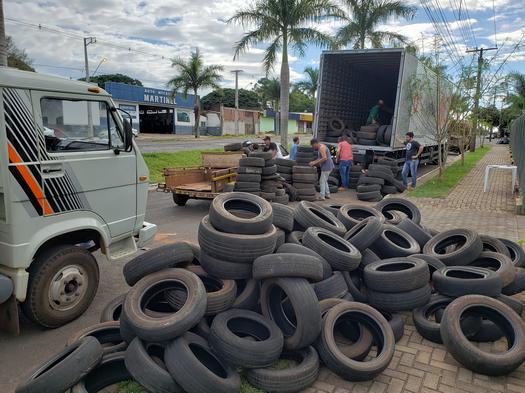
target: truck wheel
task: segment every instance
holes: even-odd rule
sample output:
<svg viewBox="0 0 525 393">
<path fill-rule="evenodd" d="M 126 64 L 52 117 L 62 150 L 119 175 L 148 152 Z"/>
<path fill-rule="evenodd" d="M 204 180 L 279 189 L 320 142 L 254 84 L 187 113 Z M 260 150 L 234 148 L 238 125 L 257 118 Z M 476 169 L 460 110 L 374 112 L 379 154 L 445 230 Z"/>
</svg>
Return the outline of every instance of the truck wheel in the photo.
<svg viewBox="0 0 525 393">
<path fill-rule="evenodd" d="M 99 282 L 99 271 L 97 262 L 91 253 L 77 246 L 60 245 L 51 248 L 38 255 L 29 269 L 29 279 L 27 297 L 22 306 L 23 313 L 35 323 L 48 328 L 57 328 L 77 318 L 84 313 L 91 303 L 96 293 Z"/>
<path fill-rule="evenodd" d="M 185 206 L 189 198 L 189 196 L 180 194 L 173 193 L 173 199 L 175 204 L 179 206 Z"/>
</svg>

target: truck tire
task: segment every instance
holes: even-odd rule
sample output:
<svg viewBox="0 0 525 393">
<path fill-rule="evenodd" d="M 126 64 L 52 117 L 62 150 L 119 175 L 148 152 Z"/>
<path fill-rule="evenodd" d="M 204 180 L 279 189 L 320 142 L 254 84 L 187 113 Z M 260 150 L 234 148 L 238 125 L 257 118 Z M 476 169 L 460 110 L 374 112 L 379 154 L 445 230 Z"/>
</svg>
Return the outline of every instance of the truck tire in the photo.
<svg viewBox="0 0 525 393">
<path fill-rule="evenodd" d="M 91 303 L 97 291 L 99 280 L 99 268 L 96 260 L 90 252 L 77 246 L 59 245 L 50 248 L 38 254 L 29 268 L 29 279 L 26 299 L 22 306 L 23 313 L 32 321 L 44 327 L 51 328 L 57 328 L 77 318 L 85 312 Z"/>
<path fill-rule="evenodd" d="M 173 192 L 172 194 L 174 203 L 178 206 L 182 206 L 181 207 L 185 206 L 188 200 L 189 200 L 189 196 L 188 195 L 180 194 Z"/>
<path fill-rule="evenodd" d="M 392 137 L 392 125 L 388 125 L 386 129 L 385 130 L 383 140 L 384 141 L 383 143 L 387 145 L 390 145 Z"/>
</svg>

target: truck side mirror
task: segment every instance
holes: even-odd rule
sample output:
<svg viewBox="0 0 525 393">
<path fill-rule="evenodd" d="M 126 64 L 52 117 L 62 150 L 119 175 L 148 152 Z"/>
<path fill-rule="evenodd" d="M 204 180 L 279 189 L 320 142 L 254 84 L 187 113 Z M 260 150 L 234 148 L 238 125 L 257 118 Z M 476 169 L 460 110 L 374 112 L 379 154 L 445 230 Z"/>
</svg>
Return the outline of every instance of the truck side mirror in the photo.
<svg viewBox="0 0 525 393">
<path fill-rule="evenodd" d="M 131 123 L 126 119 L 124 119 L 124 131 L 125 143 L 125 147 L 124 151 L 127 152 L 131 152 L 132 148 L 133 135 L 133 131 Z"/>
</svg>

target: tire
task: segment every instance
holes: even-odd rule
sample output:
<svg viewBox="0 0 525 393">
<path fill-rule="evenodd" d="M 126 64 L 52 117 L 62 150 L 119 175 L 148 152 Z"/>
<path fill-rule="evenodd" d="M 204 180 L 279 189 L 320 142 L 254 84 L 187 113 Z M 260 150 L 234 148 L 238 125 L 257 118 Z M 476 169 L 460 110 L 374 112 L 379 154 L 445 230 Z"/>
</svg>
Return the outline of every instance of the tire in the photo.
<svg viewBox="0 0 525 393">
<path fill-rule="evenodd" d="M 470 295 L 454 300 L 445 310 L 440 329 L 442 339 L 447 350 L 458 362 L 474 372 L 493 376 L 506 375 L 518 368 L 525 360 L 525 325 L 522 319 L 509 307 L 494 299 L 488 297 L 476 295 Z M 482 316 L 489 317 L 501 329 L 508 341 L 509 348 L 506 352 L 488 353 L 469 342 L 461 330 L 461 316 L 471 307 L 476 307 L 476 313 Z"/>
<path fill-rule="evenodd" d="M 438 270 L 447 266 L 440 261 L 440 260 L 435 257 L 424 254 L 415 254 L 408 257 L 411 258 L 417 258 L 417 259 L 425 261 L 427 265 L 429 272 L 430 278 L 430 282 L 432 279 L 433 273 Z M 435 292 L 433 285 L 431 281 L 430 283 L 432 290 L 432 292 Z"/>
<path fill-rule="evenodd" d="M 449 297 L 436 295 L 438 296 L 433 296 L 427 304 L 417 308 L 412 311 L 412 318 L 417 331 L 423 338 L 436 343 L 442 344 L 442 340 L 440 330 L 440 323 L 441 319 L 437 316 L 437 312 L 446 308 L 454 299 Z M 461 322 L 462 331 L 470 337 L 478 332 L 481 321 L 480 317 L 473 315 L 472 316 L 464 317 Z M 435 320 L 431 320 L 434 315 Z"/>
<path fill-rule="evenodd" d="M 377 133 L 377 131 L 359 131 L 355 134 L 357 134 L 358 139 L 363 139 L 374 140 L 374 142 L 376 141 Z"/>
<path fill-rule="evenodd" d="M 257 157 L 248 157 L 244 158 L 239 159 L 239 167 L 258 167 L 263 168 L 265 165 L 265 160 L 261 158 Z"/>
<path fill-rule="evenodd" d="M 369 217 L 375 217 L 382 223 L 386 220 L 380 212 L 373 208 L 360 205 L 351 204 L 347 204 L 341 208 L 337 217 L 345 226 L 347 230 L 349 230 L 363 220 Z"/>
<path fill-rule="evenodd" d="M 95 337 L 85 337 L 64 349 L 43 363 L 23 382 L 16 387 L 15 393 L 59 392 L 67 391 L 76 384 L 93 369 L 94 369 L 101 360 L 103 356 L 103 350 L 101 345 Z"/>
<path fill-rule="evenodd" d="M 425 304 L 430 300 L 431 292 L 429 285 L 425 285 L 412 291 L 393 293 L 380 292 L 368 289 L 367 292 L 369 304 L 375 308 L 391 312 L 404 311 L 410 311 Z"/>
<path fill-rule="evenodd" d="M 523 312 L 524 308 L 524 306 L 522 302 L 518 299 L 513 298 L 509 296 L 503 295 L 496 297 L 496 299 L 502 302 L 513 309 L 517 314 L 521 316 Z"/>
<path fill-rule="evenodd" d="M 426 285 L 430 279 L 429 271 L 425 261 L 414 258 L 408 258 L 396 258 L 386 259 L 367 265 L 364 270 L 364 282 L 369 289 L 380 292 L 394 293 L 411 291 Z"/>
<path fill-rule="evenodd" d="M 376 178 L 380 178 L 386 181 L 384 182 L 387 183 L 392 183 L 394 180 L 394 178 L 391 172 L 392 171 L 387 172 L 383 170 L 373 170 L 369 169 L 367 175 L 367 176 Z"/>
<path fill-rule="evenodd" d="M 364 303 L 368 303 L 368 296 L 366 292 L 366 287 L 365 287 L 361 277 L 355 273 L 343 272 L 343 276 L 347 284 L 348 290 L 350 295 L 358 302 Z"/>
<path fill-rule="evenodd" d="M 505 255 L 494 252 L 487 251 L 483 251 L 477 259 L 468 266 L 470 266 L 483 268 L 491 270 L 496 272 L 500 277 L 502 282 L 502 286 L 505 287 L 513 282 L 516 276 L 516 269 L 512 262 L 510 258 Z"/>
<path fill-rule="evenodd" d="M 166 369 L 164 362 L 165 344 L 147 343 L 141 340 L 137 337 L 131 343 L 126 351 L 125 358 L 125 364 L 131 375 L 138 383 L 149 391 L 163 393 L 183 393 L 182 389 L 175 381 Z"/>
<path fill-rule="evenodd" d="M 378 203 L 375 208 L 383 213 L 387 211 L 399 211 L 407 215 L 406 216 L 417 224 L 419 224 L 421 220 L 421 214 L 419 210 L 416 205 L 409 201 L 401 198 L 388 198 Z"/>
<path fill-rule="evenodd" d="M 22 306 L 23 312 L 30 320 L 39 325 L 48 328 L 57 328 L 74 320 L 84 313 L 91 303 L 97 291 L 99 280 L 99 268 L 96 260 L 90 252 L 77 246 L 59 245 L 47 249 L 37 255 L 29 268 L 29 278 L 26 299 Z"/>
<path fill-rule="evenodd" d="M 290 168 L 296 165 L 296 162 L 293 160 L 282 158 L 276 158 L 275 161 L 276 165 L 283 167 L 290 167 Z"/>
<path fill-rule="evenodd" d="M 513 281 L 508 285 L 503 288 L 502 291 L 503 294 L 509 296 L 521 293 L 521 292 L 525 291 L 525 269 L 523 268 L 516 268 L 516 275 Z"/>
<path fill-rule="evenodd" d="M 232 308 L 239 309 L 243 309 L 252 310 L 256 308 L 259 302 L 260 286 L 258 281 L 251 279 L 247 280 L 237 280 L 237 293 L 235 301 L 232 306 Z"/>
<path fill-rule="evenodd" d="M 260 182 L 246 182 L 236 181 L 234 188 L 234 190 L 240 192 L 247 191 L 260 190 L 261 186 Z"/>
<path fill-rule="evenodd" d="M 337 217 L 339 211 L 343 205 L 343 204 L 332 203 L 332 204 L 327 205 L 323 205 L 323 209 L 324 208 L 329 211 Z"/>
<path fill-rule="evenodd" d="M 206 309 L 205 316 L 213 316 L 230 309 L 235 300 L 237 290 L 235 281 L 232 280 L 216 278 L 208 274 L 199 266 L 189 266 L 187 269 L 198 276 L 203 283 L 206 291 L 207 304 Z M 186 291 L 180 289 L 176 290 L 166 291 L 165 298 L 173 309 L 177 310 L 183 307 L 187 298 Z"/>
<path fill-rule="evenodd" d="M 177 382 L 186 392 L 203 393 L 231 393 L 240 391 L 241 380 L 239 375 L 233 369 L 214 354 L 205 339 L 189 332 L 171 342 L 167 347 L 165 354 L 165 362 L 169 372 Z"/>
<path fill-rule="evenodd" d="M 302 245 L 302 241 L 304 234 L 304 232 L 302 231 L 292 231 L 291 233 L 287 234 L 286 241 L 288 243 L 296 244 L 298 245 Z"/>
<path fill-rule="evenodd" d="M 506 246 L 512 261 L 515 267 L 525 268 L 525 252 L 521 246 L 517 243 L 507 239 L 500 238 L 499 240 Z"/>
<path fill-rule="evenodd" d="M 210 256 L 205 253 L 201 253 L 200 262 L 203 269 L 210 275 L 224 279 L 248 279 L 252 277 L 252 264 L 246 264 L 234 263 L 226 261 L 221 260 Z"/>
<path fill-rule="evenodd" d="M 374 132 L 376 133 L 380 126 L 377 124 L 368 124 L 370 125 L 361 126 L 360 128 L 360 132 Z"/>
<path fill-rule="evenodd" d="M 131 286 L 135 285 L 139 280 L 148 275 L 167 268 L 180 267 L 184 266 L 192 262 L 194 258 L 193 249 L 185 242 L 175 242 L 175 243 L 164 245 L 148 251 L 134 258 L 125 265 L 123 269 L 123 274 L 127 284 Z"/>
<path fill-rule="evenodd" d="M 182 194 L 172 193 L 172 197 L 174 202 L 177 206 L 184 207 L 189 199 L 189 196 L 187 195 Z"/>
<path fill-rule="evenodd" d="M 276 254 L 298 254 L 307 256 L 311 256 L 316 258 L 320 261 L 323 268 L 323 275 L 322 279 L 326 279 L 332 276 L 332 270 L 331 265 L 327 262 L 325 258 L 324 258 L 316 252 L 310 249 L 299 244 L 290 243 L 286 243 L 277 249 Z"/>
<path fill-rule="evenodd" d="M 317 338 L 321 330 L 321 317 L 318 299 L 312 287 L 307 280 L 300 278 L 277 278 L 264 281 L 261 288 L 261 304 L 262 314 L 266 317 L 274 321 L 281 330 L 285 337 L 284 345 L 286 349 L 291 350 L 300 349 L 312 344 Z M 287 315 L 283 309 L 280 297 L 284 294 L 288 297 L 289 303 L 294 315 Z"/>
<path fill-rule="evenodd" d="M 405 323 L 401 314 L 397 313 L 392 313 L 380 310 L 381 313 L 389 323 L 393 331 L 394 337 L 396 343 L 403 338 L 404 334 L 404 329 Z"/>
<path fill-rule="evenodd" d="M 359 145 L 368 146 L 376 146 L 377 144 L 375 137 L 375 133 L 373 139 L 368 139 L 360 138 L 358 139 L 358 143 Z"/>
<path fill-rule="evenodd" d="M 407 233 L 415 239 L 418 243 L 422 250 L 424 246 L 431 238 L 431 236 L 423 230 L 420 226 L 416 224 L 411 220 L 407 218 L 405 218 L 396 226 L 401 229 Z"/>
<path fill-rule="evenodd" d="M 423 253 L 436 257 L 442 261 L 445 265 L 449 266 L 468 265 L 480 256 L 483 249 L 482 241 L 477 233 L 468 229 L 453 229 L 444 231 L 433 237 L 426 243 L 423 249 Z M 453 245 L 459 245 L 451 251 L 447 251 L 447 248 Z"/>
<path fill-rule="evenodd" d="M 260 235 L 244 235 L 224 233 L 216 230 L 209 221 L 208 216 L 205 216 L 200 223 L 198 231 L 198 240 L 203 252 L 215 258 L 231 262 L 240 263 L 252 263 L 257 257 L 272 253 L 275 249 L 277 238 L 277 233 L 276 228 L 272 225 L 269 231 Z"/>
<path fill-rule="evenodd" d="M 266 161 L 268 161 L 272 159 L 272 152 L 268 151 L 254 151 L 249 154 L 249 157 L 255 157 L 260 158 Z"/>
<path fill-rule="evenodd" d="M 323 328 L 318 343 L 319 354 L 325 365 L 332 371 L 341 377 L 348 380 L 355 381 L 361 381 L 370 380 L 385 370 L 394 356 L 395 341 L 392 329 L 387 321 L 378 311 L 367 305 L 355 302 L 344 302 L 335 306 L 327 312 L 323 320 Z M 335 340 L 334 331 L 336 322 L 346 315 L 353 316 L 369 330 L 371 331 L 375 341 L 383 344 L 378 351 L 380 352 L 376 358 L 363 362 L 346 357 L 339 349 Z"/>
<path fill-rule="evenodd" d="M 376 140 L 378 144 L 384 144 L 386 143 L 384 137 L 385 136 L 385 132 L 388 126 L 384 125 L 383 125 L 378 128 L 377 133 Z"/>
<path fill-rule="evenodd" d="M 385 131 L 383 139 L 384 140 L 384 144 L 389 145 L 390 145 L 392 137 L 392 125 L 388 125 Z"/>
<path fill-rule="evenodd" d="M 285 244 L 286 238 L 286 232 L 283 230 L 279 228 L 277 228 L 277 238 L 276 245 L 275 249 L 279 248 L 281 245 Z"/>
<path fill-rule="evenodd" d="M 260 183 L 261 181 L 261 175 L 259 174 L 237 174 L 235 178 L 236 182 L 253 182 Z"/>
<path fill-rule="evenodd" d="M 501 295 L 502 285 L 500 276 L 496 273 L 490 270 L 481 268 L 465 266 L 448 266 L 435 272 L 432 276 L 432 280 L 434 287 L 440 294 L 451 297 L 459 297 L 467 295 L 476 294 L 494 297 Z"/>
<path fill-rule="evenodd" d="M 278 172 L 281 176 L 284 174 L 291 175 L 292 173 L 292 166 L 277 166 L 277 174 Z"/>
<path fill-rule="evenodd" d="M 71 393 L 95 393 L 103 391 L 106 388 L 121 382 L 125 382 L 133 379 L 133 378 L 125 366 L 125 352 L 119 352 L 104 356 L 99 364 L 94 368 L 78 383 L 71 389 Z"/>
<path fill-rule="evenodd" d="M 298 173 L 300 174 L 293 174 L 293 181 L 296 182 L 315 183 L 318 179 L 318 178 L 317 174 L 304 174 Z"/>
<path fill-rule="evenodd" d="M 363 175 L 359 178 L 357 185 L 371 185 L 375 184 L 376 185 L 384 185 L 385 182 L 384 179 L 380 178 L 370 177 Z"/>
<path fill-rule="evenodd" d="M 123 314 L 130 328 L 137 336 L 146 341 L 159 342 L 173 339 L 181 335 L 199 322 L 206 312 L 206 289 L 198 276 L 191 272 L 183 269 L 166 269 L 146 276 L 131 288 L 124 303 Z M 182 308 L 162 318 L 149 317 L 145 312 L 147 296 L 155 291 L 177 290 L 182 286 L 188 291 L 186 302 Z"/>
<path fill-rule="evenodd" d="M 266 176 L 275 175 L 277 172 L 277 166 L 275 165 L 270 165 L 272 166 L 267 166 L 263 168 L 262 172 L 262 176 Z"/>
<path fill-rule="evenodd" d="M 343 298 L 348 292 L 348 288 L 345 279 L 340 271 L 334 271 L 332 276 L 324 280 L 317 282 L 313 284 L 313 288 L 316 294 L 319 301 L 326 299 L 333 298 Z"/>
<path fill-rule="evenodd" d="M 282 351 L 284 340 L 283 334 L 274 322 L 263 317 L 263 316 L 252 311 L 233 309 L 218 315 L 214 318 L 208 340 L 211 348 L 219 357 L 234 366 L 246 368 L 259 368 L 269 366 L 278 359 Z"/>
<path fill-rule="evenodd" d="M 315 282 L 323 280 L 323 265 L 318 257 L 301 254 L 291 254 L 272 254 L 260 257 L 255 260 L 253 266 L 253 278 L 257 280 L 263 280 L 268 278 L 289 277 L 295 277 L 304 278 Z"/>
<path fill-rule="evenodd" d="M 360 267 L 364 269 L 367 265 L 380 260 L 379 256 L 369 249 L 365 249 L 362 253 L 362 258 L 361 262 Z"/>
<path fill-rule="evenodd" d="M 404 215 L 395 211 L 386 211 L 382 213 L 385 218 L 385 223 L 391 225 L 395 225 L 399 224 L 404 217 Z"/>
<path fill-rule="evenodd" d="M 102 323 L 106 322 L 115 321 L 119 321 L 122 311 L 122 307 L 126 294 L 123 294 L 118 296 L 109 302 L 104 308 L 101 314 L 100 322 Z"/>
<path fill-rule="evenodd" d="M 334 132 L 338 132 L 342 134 L 343 130 L 346 128 L 345 124 L 341 119 L 337 118 L 331 118 L 328 123 L 328 130 Z"/>
<path fill-rule="evenodd" d="M 277 227 L 282 229 L 287 232 L 293 231 L 294 219 L 294 210 L 291 208 L 280 204 L 272 203 L 273 215 L 273 224 Z"/>
<path fill-rule="evenodd" d="M 260 235 L 269 231 L 272 227 L 273 215 L 272 207 L 268 202 L 261 198 L 250 194 L 232 192 L 230 193 L 221 193 L 214 198 L 211 204 L 209 212 L 209 220 L 211 225 L 219 231 L 233 234 L 254 235 Z"/>
<path fill-rule="evenodd" d="M 379 192 L 368 192 L 366 193 L 357 193 L 356 197 L 357 195 L 358 200 L 374 202 L 375 201 L 380 201 L 383 197 L 381 193 Z"/>
<path fill-rule="evenodd" d="M 238 151 L 242 150 L 242 143 L 238 142 L 234 143 L 232 143 L 224 145 L 224 151 Z"/>
<path fill-rule="evenodd" d="M 365 185 L 361 185 L 357 186 L 357 192 L 360 193 L 375 192 L 382 191 L 382 188 L 385 187 L 377 184 L 369 184 Z"/>
<path fill-rule="evenodd" d="M 67 347 L 86 337 L 95 337 L 103 347 L 103 355 L 105 355 L 126 350 L 127 343 L 123 341 L 120 332 L 120 325 L 118 321 L 109 321 L 90 326 L 77 332 L 70 336 L 67 342 Z"/>
<path fill-rule="evenodd" d="M 503 242 L 502 242 L 498 239 L 494 237 L 486 235 L 480 235 L 481 240 L 483 244 L 483 251 L 488 251 L 497 253 L 502 254 L 510 258 L 510 253 L 508 249 Z"/>
<path fill-rule="evenodd" d="M 239 166 L 241 167 L 237 168 L 237 176 L 246 174 L 249 175 L 259 175 L 259 177 L 262 173 L 262 167 L 249 167 Z"/>
<path fill-rule="evenodd" d="M 294 218 L 303 228 L 316 227 L 324 228 L 336 234 L 343 235 L 346 231 L 346 229 L 342 222 L 335 217 L 332 213 L 322 207 L 310 202 L 303 201 L 294 209 Z"/>
<path fill-rule="evenodd" d="M 421 250 L 419 245 L 415 239 L 402 230 L 395 226 L 388 225 L 384 225 L 381 234 L 369 248 L 382 258 L 406 257 L 407 256 L 419 253 Z"/>
<path fill-rule="evenodd" d="M 247 370 L 246 375 L 248 382 L 253 386 L 266 392 L 286 393 L 290 393 L 302 391 L 306 389 L 316 381 L 319 373 L 319 358 L 317 352 L 312 346 L 295 351 L 285 351 L 279 359 L 294 360 L 298 365 L 283 369 L 273 368 L 264 368 Z"/>
<path fill-rule="evenodd" d="M 330 264 L 334 270 L 349 271 L 355 270 L 359 265 L 361 259 L 361 255 L 358 249 L 349 242 L 326 229 L 322 228 L 311 227 L 304 233 L 303 240 L 303 245 L 308 248 L 312 249 L 326 259 Z"/>
<path fill-rule="evenodd" d="M 372 245 L 377 239 L 381 234 L 383 230 L 383 225 L 380 220 L 373 216 L 364 219 L 354 226 L 344 235 L 344 239 L 348 241 L 352 244 L 362 253 Z"/>
<path fill-rule="evenodd" d="M 273 200 L 273 203 L 283 206 L 288 204 L 290 201 L 290 199 L 288 195 L 285 195 L 279 196 L 277 193 L 276 196 Z"/>
</svg>

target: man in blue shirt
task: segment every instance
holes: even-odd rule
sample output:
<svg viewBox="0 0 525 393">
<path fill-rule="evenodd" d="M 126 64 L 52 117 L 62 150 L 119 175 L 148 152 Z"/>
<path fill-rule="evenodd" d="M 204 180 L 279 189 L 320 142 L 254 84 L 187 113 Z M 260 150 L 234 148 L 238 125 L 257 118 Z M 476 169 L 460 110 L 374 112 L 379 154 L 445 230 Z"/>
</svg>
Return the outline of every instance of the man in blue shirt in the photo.
<svg viewBox="0 0 525 393">
<path fill-rule="evenodd" d="M 300 143 L 300 140 L 298 136 L 296 136 L 293 138 L 293 142 L 292 144 L 290 153 L 289 158 L 291 160 L 295 160 L 297 151 L 297 148 Z"/>
</svg>

